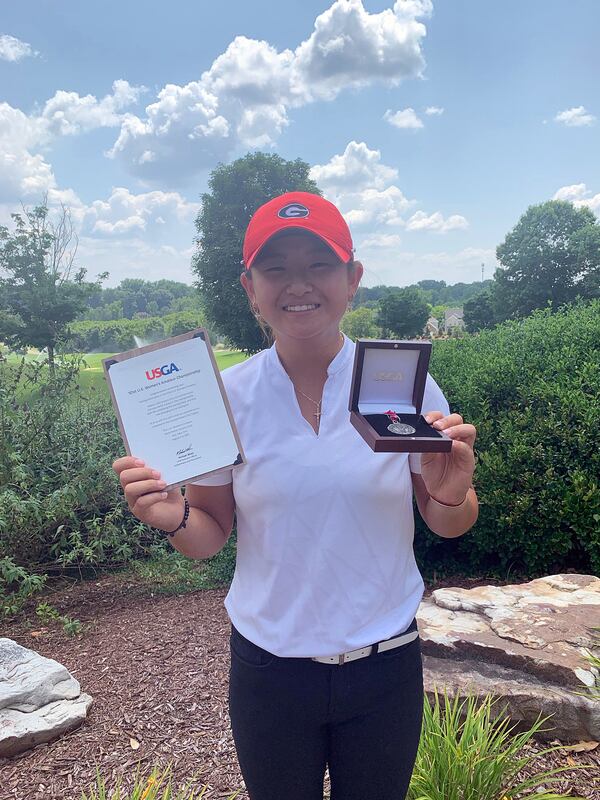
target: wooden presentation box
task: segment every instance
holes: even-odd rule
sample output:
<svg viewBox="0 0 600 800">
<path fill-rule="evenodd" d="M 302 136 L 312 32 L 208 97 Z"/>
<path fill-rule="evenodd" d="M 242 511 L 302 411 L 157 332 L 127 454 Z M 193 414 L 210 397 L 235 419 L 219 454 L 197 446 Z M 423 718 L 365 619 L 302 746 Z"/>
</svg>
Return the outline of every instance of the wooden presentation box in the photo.
<svg viewBox="0 0 600 800">
<path fill-rule="evenodd" d="M 426 422 L 421 413 L 432 343 L 425 341 L 358 339 L 356 347 L 349 405 L 351 423 L 375 452 L 406 452 L 410 453 L 447 452 L 451 450 L 452 440 L 444 433 L 436 430 Z M 397 413 L 400 422 L 411 426 L 416 430 L 412 435 L 394 434 L 387 429 L 391 421 L 386 414 L 389 409 Z"/>
</svg>

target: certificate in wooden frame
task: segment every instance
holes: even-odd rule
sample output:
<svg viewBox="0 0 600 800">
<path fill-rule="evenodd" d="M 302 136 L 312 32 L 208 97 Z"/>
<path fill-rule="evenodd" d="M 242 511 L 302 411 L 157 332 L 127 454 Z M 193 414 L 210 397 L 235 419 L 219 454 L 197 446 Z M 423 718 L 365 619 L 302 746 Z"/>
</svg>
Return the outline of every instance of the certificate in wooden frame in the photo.
<svg viewBox="0 0 600 800">
<path fill-rule="evenodd" d="M 128 455 L 140 455 L 132 452 L 131 445 L 111 375 L 111 367 L 137 357 L 161 351 L 170 346 L 179 344 L 188 340 L 198 339 L 204 342 L 214 377 L 223 405 L 237 450 L 237 454 L 229 463 L 225 463 L 217 468 L 202 471 L 198 474 L 186 476 L 182 479 L 167 483 L 167 490 L 189 483 L 204 477 L 217 474 L 232 467 L 245 462 L 243 449 L 223 383 L 210 343 L 207 330 L 200 327 L 188 332 L 157 342 L 117 354 L 103 360 L 103 367 L 120 432 Z M 164 385 L 176 378 L 167 379 L 159 375 L 160 380 L 158 385 Z M 221 414 L 220 421 L 222 425 L 223 418 Z M 151 388 L 146 384 L 145 389 Z"/>
</svg>

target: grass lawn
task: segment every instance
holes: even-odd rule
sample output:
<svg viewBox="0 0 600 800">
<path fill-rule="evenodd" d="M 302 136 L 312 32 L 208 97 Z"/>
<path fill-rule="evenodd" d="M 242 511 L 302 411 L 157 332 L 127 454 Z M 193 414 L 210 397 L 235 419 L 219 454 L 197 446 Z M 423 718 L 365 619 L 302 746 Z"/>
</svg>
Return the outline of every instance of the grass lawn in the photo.
<svg viewBox="0 0 600 800">
<path fill-rule="evenodd" d="M 83 392 L 92 391 L 98 391 L 108 393 L 102 367 L 102 359 L 109 357 L 112 353 L 91 353 L 85 355 L 85 365 L 79 375 L 79 386 Z M 222 370 L 246 359 L 246 355 L 239 351 L 214 351 L 217 364 L 220 370 Z M 22 357 L 10 353 L 7 357 L 9 364 L 18 364 Z M 27 361 L 34 361 L 42 357 L 34 353 L 26 356 Z"/>
</svg>

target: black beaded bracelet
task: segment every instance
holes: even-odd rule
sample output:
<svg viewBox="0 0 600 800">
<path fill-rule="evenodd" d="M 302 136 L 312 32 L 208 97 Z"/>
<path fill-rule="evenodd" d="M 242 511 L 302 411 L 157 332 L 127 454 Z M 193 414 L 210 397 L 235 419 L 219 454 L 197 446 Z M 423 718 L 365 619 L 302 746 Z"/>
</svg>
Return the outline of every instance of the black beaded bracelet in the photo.
<svg viewBox="0 0 600 800">
<path fill-rule="evenodd" d="M 160 529 L 156 529 L 165 534 L 169 536 L 174 536 L 175 533 L 181 529 L 186 527 L 187 520 L 189 516 L 190 511 L 190 507 L 187 498 L 184 498 L 184 515 L 182 520 L 178 527 L 172 531 L 167 531 Z"/>
</svg>

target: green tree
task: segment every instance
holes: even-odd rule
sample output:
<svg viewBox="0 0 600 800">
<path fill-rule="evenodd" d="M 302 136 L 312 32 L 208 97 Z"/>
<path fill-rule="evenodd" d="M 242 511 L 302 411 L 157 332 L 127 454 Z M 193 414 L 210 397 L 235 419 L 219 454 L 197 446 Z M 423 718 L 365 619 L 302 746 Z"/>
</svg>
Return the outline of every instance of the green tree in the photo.
<svg viewBox="0 0 600 800">
<path fill-rule="evenodd" d="M 197 237 L 197 249 L 192 260 L 192 268 L 198 277 L 198 286 L 209 326 L 226 337 L 236 347 L 248 353 L 256 352 L 264 346 L 264 337 L 251 312 L 239 278 L 242 268 L 240 263 L 244 233 L 251 217 L 260 205 L 278 195 L 290 191 L 305 191 L 320 194 L 318 187 L 309 177 L 309 165 L 300 159 L 287 161 L 276 155 L 252 153 L 227 165 L 220 164 L 210 175 L 208 192 L 202 195 L 202 207 L 196 219 Z"/>
<path fill-rule="evenodd" d="M 446 282 L 443 280 L 440 281 L 431 279 L 426 279 L 418 282 L 417 286 L 425 291 L 442 289 L 447 286 Z"/>
<path fill-rule="evenodd" d="M 587 298 L 600 297 L 600 224 L 591 224 L 580 228 L 572 237 L 571 243 L 576 256 L 581 281 L 580 288 L 583 296 Z"/>
<path fill-rule="evenodd" d="M 598 221 L 589 208 L 576 208 L 570 203 L 562 201 L 549 201 L 538 205 L 530 206 L 514 228 L 497 248 L 497 257 L 502 266 L 495 271 L 494 300 L 502 319 L 525 316 L 535 309 L 544 307 L 549 303 L 556 307 L 574 300 L 578 297 L 590 298 L 598 295 L 598 274 L 600 270 Z"/>
<path fill-rule="evenodd" d="M 439 320 L 443 320 L 445 311 L 448 306 L 443 304 L 439 304 L 437 305 L 433 305 L 430 309 L 430 316 L 431 316 Z"/>
<path fill-rule="evenodd" d="M 0 225 L 0 339 L 10 346 L 47 348 L 50 374 L 54 375 L 54 355 L 57 342 L 66 333 L 68 326 L 85 308 L 89 297 L 97 291 L 106 274 L 100 276 L 95 283 L 85 282 L 86 269 L 82 268 L 74 269 L 77 241 L 68 209 L 63 206 L 57 222 L 51 222 L 46 200 L 32 210 L 24 209 L 22 214 L 12 214 L 14 231 Z"/>
<path fill-rule="evenodd" d="M 361 307 L 354 310 L 347 311 L 341 321 L 341 328 L 343 332 L 353 340 L 360 338 L 377 338 L 382 334 L 376 323 L 376 311 L 370 308 L 365 307 Z"/>
<path fill-rule="evenodd" d="M 379 301 L 385 296 L 400 287 L 390 287 L 383 285 L 379 285 L 374 287 L 369 287 L 359 286 L 352 303 L 352 307 L 355 309 L 359 307 L 365 307 L 377 309 Z"/>
<path fill-rule="evenodd" d="M 380 299 L 379 306 L 378 323 L 385 335 L 398 338 L 411 337 L 422 334 L 429 315 L 429 305 L 422 290 L 412 287 L 400 288 Z"/>
<path fill-rule="evenodd" d="M 489 289 L 482 292 L 466 301 L 463 307 L 463 314 L 466 330 L 470 333 L 476 332 L 483 329 L 495 327 L 495 311 L 492 293 Z"/>
</svg>

